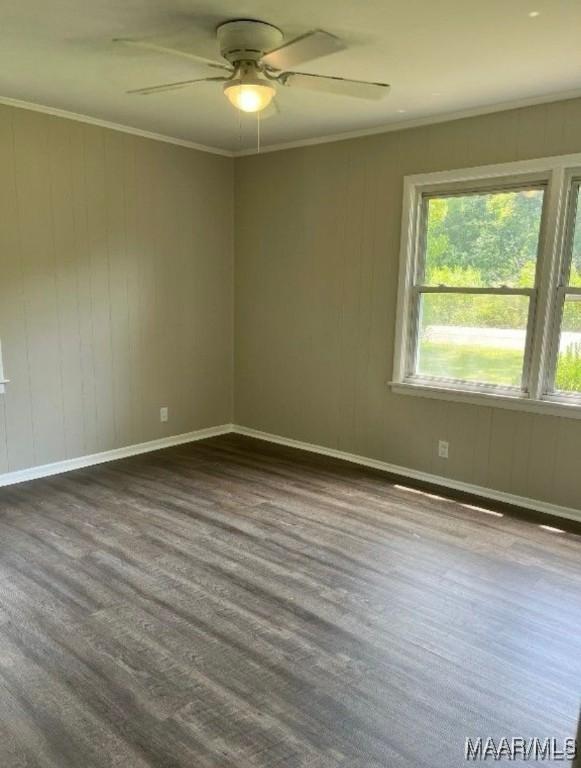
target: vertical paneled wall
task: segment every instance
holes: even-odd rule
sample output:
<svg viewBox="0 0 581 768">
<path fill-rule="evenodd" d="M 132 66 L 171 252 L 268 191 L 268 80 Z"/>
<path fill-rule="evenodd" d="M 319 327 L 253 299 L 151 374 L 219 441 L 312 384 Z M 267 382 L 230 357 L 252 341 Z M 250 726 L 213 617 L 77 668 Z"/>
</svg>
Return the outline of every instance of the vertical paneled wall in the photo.
<svg viewBox="0 0 581 768">
<path fill-rule="evenodd" d="M 79 456 L 232 421 L 232 376 L 233 160 L 25 110 L 0 106 L 0 332 L 6 377 L 11 380 L 0 400 L 0 473 Z M 169 422 L 160 424 L 159 407 L 169 406 Z"/>
<path fill-rule="evenodd" d="M 403 175 L 581 151 L 581 100 L 570 100 L 352 140 L 236 159 L 235 419 L 238 424 L 511 493 L 581 509 L 581 421 L 392 394 L 387 383 L 391 378 L 395 321 Z M 439 437 L 450 441 L 450 459 L 438 459 L 436 448 Z"/>
</svg>

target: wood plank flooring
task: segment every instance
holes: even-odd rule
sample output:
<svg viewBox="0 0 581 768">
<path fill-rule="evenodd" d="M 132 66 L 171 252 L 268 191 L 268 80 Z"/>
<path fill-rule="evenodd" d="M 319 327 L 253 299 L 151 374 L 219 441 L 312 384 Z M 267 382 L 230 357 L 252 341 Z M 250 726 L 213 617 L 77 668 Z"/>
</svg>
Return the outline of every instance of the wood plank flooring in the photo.
<svg viewBox="0 0 581 768">
<path fill-rule="evenodd" d="M 550 533 L 517 518 L 491 516 L 450 500 L 434 498 L 397 487 L 378 473 L 333 460 L 230 435 L 0 490 L 0 768 L 416 768 L 453 768 L 464 765 L 465 737 L 570 737 L 576 735 L 581 689 L 581 536 Z"/>
</svg>

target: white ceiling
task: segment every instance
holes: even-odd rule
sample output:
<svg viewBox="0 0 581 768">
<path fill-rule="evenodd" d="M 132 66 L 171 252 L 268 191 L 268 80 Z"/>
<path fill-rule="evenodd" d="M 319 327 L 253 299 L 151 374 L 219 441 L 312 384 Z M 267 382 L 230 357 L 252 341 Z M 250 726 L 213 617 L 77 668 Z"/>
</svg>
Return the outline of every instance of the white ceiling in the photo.
<svg viewBox="0 0 581 768">
<path fill-rule="evenodd" d="M 581 0 L 336 0 L 237 0 L 65 0 L 3 0 L 0 21 L 0 96 L 66 110 L 216 148 L 239 151 L 256 145 L 256 117 L 240 115 L 222 96 L 220 84 L 201 84 L 188 89 L 144 97 L 125 95 L 126 89 L 214 74 L 203 66 L 178 57 L 117 46 L 110 39 L 124 36 L 141 37 L 215 58 L 218 54 L 214 33 L 217 24 L 229 18 L 258 18 L 279 26 L 289 38 L 318 27 L 339 36 L 349 44 L 349 49 L 312 62 L 302 70 L 391 83 L 393 88 L 385 101 L 371 103 L 330 95 L 286 89 L 277 96 L 282 113 L 262 121 L 262 144 L 271 145 L 388 126 L 395 123 L 528 99 L 541 99 L 581 88 Z"/>
</svg>

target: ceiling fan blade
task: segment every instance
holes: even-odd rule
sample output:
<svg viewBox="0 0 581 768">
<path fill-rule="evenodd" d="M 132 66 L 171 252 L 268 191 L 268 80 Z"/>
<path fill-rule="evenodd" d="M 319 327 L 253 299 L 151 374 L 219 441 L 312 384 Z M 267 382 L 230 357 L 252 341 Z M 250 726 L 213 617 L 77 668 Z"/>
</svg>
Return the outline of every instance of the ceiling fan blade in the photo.
<svg viewBox="0 0 581 768">
<path fill-rule="evenodd" d="M 142 88 L 130 90 L 125 93 L 135 95 L 146 95 L 176 90 L 188 87 L 197 83 L 206 82 L 225 82 L 230 78 L 224 77 L 208 77 L 206 78 L 199 78 L 191 80 L 181 81 Z"/>
<path fill-rule="evenodd" d="M 212 59 L 176 49 L 171 48 L 144 40 L 139 40 L 128 38 L 115 38 L 112 42 L 147 50 L 151 50 L 156 52 L 179 56 L 215 68 L 232 71 L 232 68 L 226 64 Z"/>
<path fill-rule="evenodd" d="M 290 72 L 283 75 L 280 79 L 283 85 L 330 93 L 342 96 L 346 96 L 371 100 L 378 100 L 384 97 L 389 91 L 391 86 L 387 84 L 355 80 L 338 77 Z"/>
<path fill-rule="evenodd" d="M 321 30 L 315 30 L 292 40 L 280 47 L 271 51 L 261 58 L 261 62 L 270 68 L 278 70 L 287 70 L 308 61 L 328 55 L 346 48 L 345 44 L 337 37 Z"/>
</svg>

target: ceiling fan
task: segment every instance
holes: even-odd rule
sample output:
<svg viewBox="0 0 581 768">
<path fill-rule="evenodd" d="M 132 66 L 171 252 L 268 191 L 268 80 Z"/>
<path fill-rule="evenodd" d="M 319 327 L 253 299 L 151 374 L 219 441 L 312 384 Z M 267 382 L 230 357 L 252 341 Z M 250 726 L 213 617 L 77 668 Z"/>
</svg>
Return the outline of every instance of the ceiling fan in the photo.
<svg viewBox="0 0 581 768">
<path fill-rule="evenodd" d="M 222 75 L 194 79 L 130 90 L 130 94 L 148 95 L 189 87 L 202 82 L 223 83 L 224 94 L 235 107 L 246 112 L 259 112 L 268 106 L 276 93 L 276 86 L 306 89 L 371 100 L 380 99 L 388 93 L 390 86 L 384 83 L 355 80 L 293 71 L 294 67 L 344 49 L 346 45 L 337 37 L 322 30 L 313 31 L 284 43 L 282 30 L 265 22 L 246 19 L 235 19 L 219 24 L 216 33 L 221 55 L 227 63 L 163 46 L 150 41 L 125 38 L 117 38 L 114 42 L 184 57 L 223 71 Z"/>
</svg>

